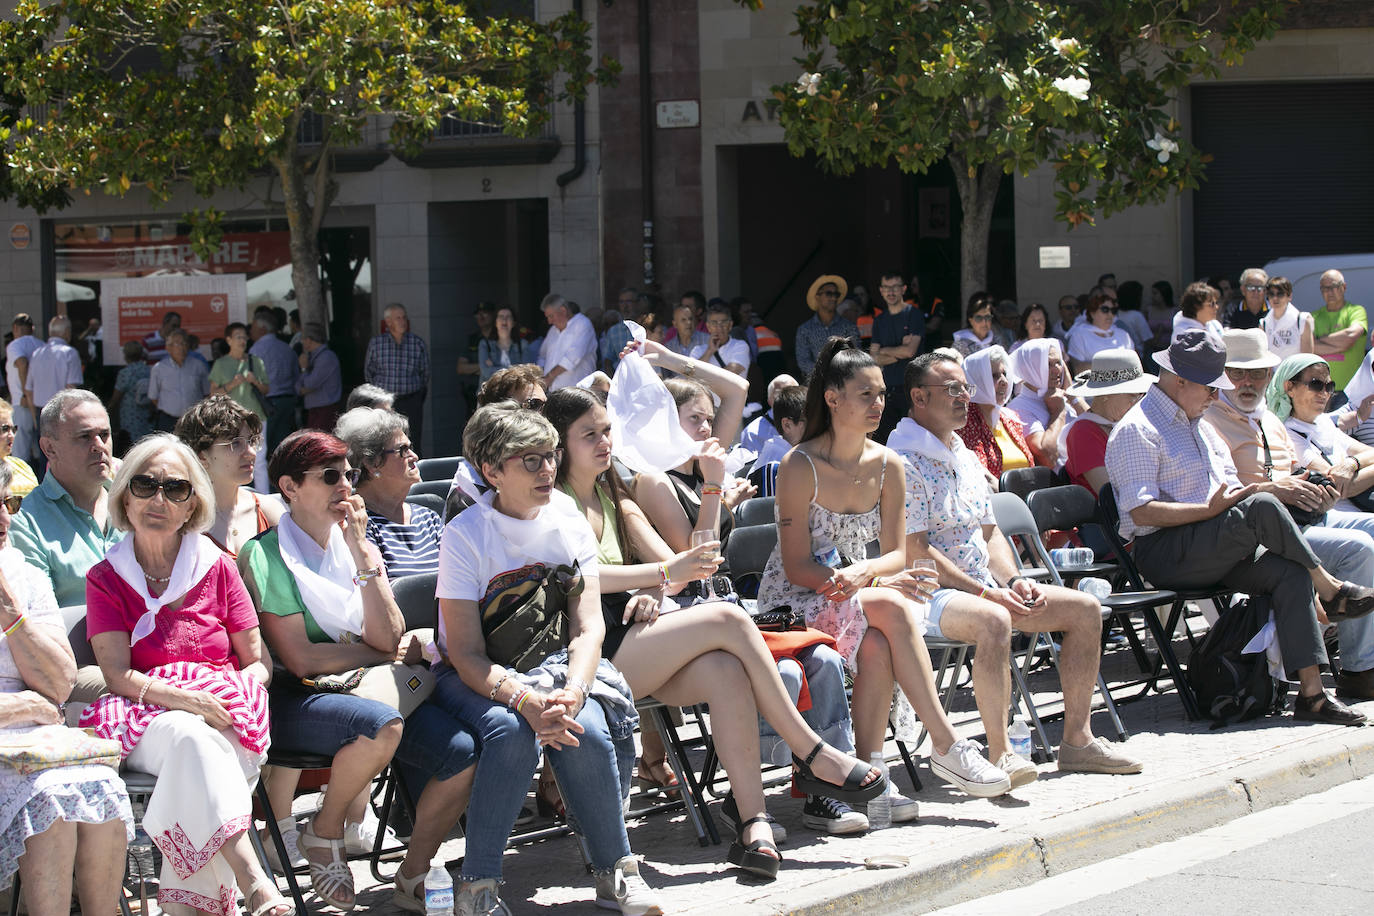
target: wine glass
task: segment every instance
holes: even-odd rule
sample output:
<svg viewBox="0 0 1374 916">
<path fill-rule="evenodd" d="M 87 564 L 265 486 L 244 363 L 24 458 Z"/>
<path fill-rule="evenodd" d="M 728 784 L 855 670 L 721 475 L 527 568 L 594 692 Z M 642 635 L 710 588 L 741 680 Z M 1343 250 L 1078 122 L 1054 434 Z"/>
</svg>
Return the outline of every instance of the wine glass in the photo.
<svg viewBox="0 0 1374 916">
<path fill-rule="evenodd" d="M 700 545 L 716 541 L 718 537 L 715 532 L 708 530 L 700 530 L 691 532 L 691 546 L 694 548 Z M 718 600 L 714 590 L 713 575 L 708 575 L 705 580 L 705 591 L 707 600 L 712 601 Z M 719 550 L 713 550 L 702 554 L 702 559 L 706 561 L 713 561 L 719 557 Z"/>
<path fill-rule="evenodd" d="M 912 573 L 917 575 L 924 574 L 933 578 L 936 573 L 936 565 L 934 560 L 922 558 L 913 560 L 910 567 Z M 924 604 L 928 603 L 929 598 L 922 593 L 918 592 L 918 597 L 913 599 L 920 604 Z"/>
</svg>

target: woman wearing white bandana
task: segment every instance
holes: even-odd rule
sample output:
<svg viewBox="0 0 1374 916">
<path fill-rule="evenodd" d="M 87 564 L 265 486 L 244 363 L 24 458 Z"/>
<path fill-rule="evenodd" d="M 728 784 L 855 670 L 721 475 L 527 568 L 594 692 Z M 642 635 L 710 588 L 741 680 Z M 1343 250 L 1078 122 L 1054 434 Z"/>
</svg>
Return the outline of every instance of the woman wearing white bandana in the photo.
<svg viewBox="0 0 1374 916">
<path fill-rule="evenodd" d="M 171 434 L 147 436 L 129 453 L 111 486 L 108 505 L 112 523 L 131 533 L 87 574 L 87 623 L 91 644 L 112 693 L 86 708 L 80 723 L 120 743 L 130 768 L 158 776 L 146 810 L 143 825 L 163 854 L 159 901 L 164 912 L 232 915 L 241 888 L 252 916 L 288 916 L 293 910 L 262 871 L 245 832 L 251 825 L 251 792 L 268 746 L 266 667 L 253 605 L 232 562 L 203 534 L 214 517 L 213 486 L 193 453 Z"/>
<path fill-rule="evenodd" d="M 1077 416 L 1082 402 L 1067 395 L 1065 389 L 1070 381 L 1059 342 L 1051 337 L 1026 341 L 1010 355 L 1013 373 L 1020 381 L 1020 391 L 1006 406 L 1016 412 L 1024 424 L 1024 435 L 1040 465 L 1057 468 L 1064 466 L 1065 452 L 1062 443 L 1062 433 Z"/>
<path fill-rule="evenodd" d="M 378 548 L 366 538 L 367 513 L 363 498 L 353 491 L 359 473 L 347 465 L 347 444 L 327 433 L 309 429 L 289 435 L 272 454 L 268 471 L 290 508 L 276 527 L 244 545 L 238 562 L 260 613 L 268 643 L 286 671 L 279 672 L 272 690 L 274 744 L 281 750 L 333 756 L 330 781 L 319 812 L 299 833 L 298 847 L 309 863 L 313 889 L 329 904 L 348 911 L 355 903 L 353 880 L 345 860 L 348 844 L 355 846 L 367 799 L 364 789 L 394 758 L 417 805 L 414 832 L 393 900 L 402 909 L 424 911 L 415 892 L 434 852 L 465 809 L 478 754 L 474 735 L 432 703 L 421 704 L 406 723 L 397 709 L 379 701 L 341 692 L 313 692 L 301 680 L 386 663 L 409 654 L 401 649 L 404 621 L 394 600 Z M 273 812 L 290 810 L 289 791 L 284 799 L 273 798 Z"/>
</svg>

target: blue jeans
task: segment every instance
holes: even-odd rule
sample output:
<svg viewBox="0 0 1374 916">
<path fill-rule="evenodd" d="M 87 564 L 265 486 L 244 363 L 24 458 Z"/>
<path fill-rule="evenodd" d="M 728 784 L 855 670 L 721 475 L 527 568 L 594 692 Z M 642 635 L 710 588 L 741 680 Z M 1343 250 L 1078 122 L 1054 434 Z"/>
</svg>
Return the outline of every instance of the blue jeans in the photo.
<svg viewBox="0 0 1374 916">
<path fill-rule="evenodd" d="M 811 707 L 801 713 L 803 719 L 826 743 L 846 753 L 853 753 L 854 747 L 849 706 L 845 692 L 843 662 L 838 652 L 826 645 L 815 645 L 798 652 L 801 665 L 789 657 L 777 661 L 778 671 L 793 705 L 798 701 L 804 672 L 811 699 Z M 774 729 L 760 715 L 760 757 L 765 764 L 784 765 L 790 763 L 791 751 Z M 803 757 L 810 749 L 797 749 Z"/>
<path fill-rule="evenodd" d="M 549 751 L 549 755 L 567 811 L 570 826 L 585 839 L 594 875 L 610 874 L 617 860 L 631 853 L 625 827 L 622 799 L 627 796 L 634 753 L 632 739 L 617 743 L 611 739 L 602 707 L 596 700 L 588 700 L 576 718 L 585 731 L 578 736 L 580 746 Z"/>
<path fill-rule="evenodd" d="M 333 755 L 360 737 L 375 738 L 382 727 L 401 718 L 397 710 L 380 702 L 343 693 L 312 692 L 283 677 L 271 686 L 270 693 L 271 735 L 273 748 L 280 751 L 328 755 Z"/>
<path fill-rule="evenodd" d="M 1318 523 L 1304 530 L 1304 536 L 1326 570 L 1336 577 L 1364 586 L 1374 586 L 1374 514 L 1363 512 L 1332 509 Z M 1341 667 L 1357 673 L 1374 669 L 1374 614 L 1360 618 L 1338 622 Z"/>
<path fill-rule="evenodd" d="M 435 668 L 436 687 L 426 705 L 432 704 L 466 727 L 478 739 L 479 755 L 467 816 L 465 852 L 461 880 L 465 882 L 501 877 L 501 862 L 506 843 L 525 797 L 539 758 L 539 752 L 533 731 L 520 715 L 471 690 L 451 666 L 444 664 Z"/>
</svg>

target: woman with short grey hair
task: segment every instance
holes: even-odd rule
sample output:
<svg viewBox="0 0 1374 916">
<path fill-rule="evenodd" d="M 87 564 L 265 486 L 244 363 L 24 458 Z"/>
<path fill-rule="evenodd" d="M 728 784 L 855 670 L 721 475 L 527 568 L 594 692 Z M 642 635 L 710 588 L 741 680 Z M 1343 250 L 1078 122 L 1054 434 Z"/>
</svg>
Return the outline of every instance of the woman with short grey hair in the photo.
<svg viewBox="0 0 1374 916">
<path fill-rule="evenodd" d="M 356 490 L 365 500 L 368 517 L 365 536 L 380 549 L 389 577 L 394 578 L 437 570 L 443 519 L 431 509 L 405 502 L 412 484 L 419 483 L 418 458 L 408 435 L 409 422 L 405 416 L 391 411 L 359 406 L 340 417 L 335 433 L 348 445 L 348 462 L 363 471 Z"/>
</svg>

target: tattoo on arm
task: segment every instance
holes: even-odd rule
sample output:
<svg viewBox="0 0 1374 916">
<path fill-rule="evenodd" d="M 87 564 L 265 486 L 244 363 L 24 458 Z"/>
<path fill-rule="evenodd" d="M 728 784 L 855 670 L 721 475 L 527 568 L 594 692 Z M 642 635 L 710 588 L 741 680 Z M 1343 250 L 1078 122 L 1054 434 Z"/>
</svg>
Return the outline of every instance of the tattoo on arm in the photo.
<svg viewBox="0 0 1374 916">
<path fill-rule="evenodd" d="M 779 527 L 791 527 L 794 521 L 789 517 L 784 517 L 779 520 Z"/>
</svg>

